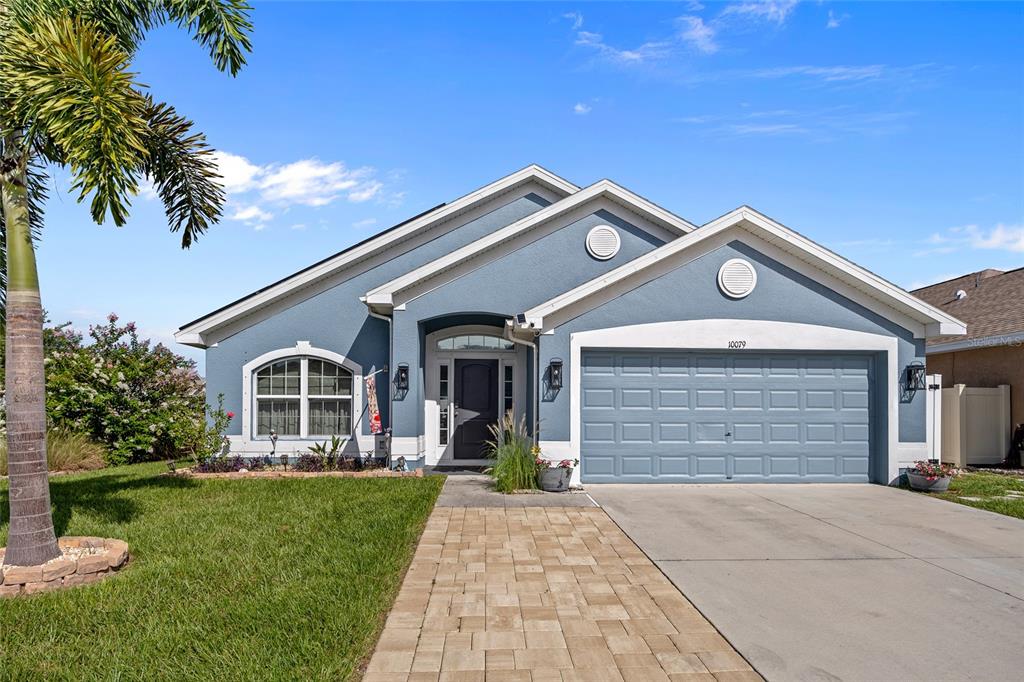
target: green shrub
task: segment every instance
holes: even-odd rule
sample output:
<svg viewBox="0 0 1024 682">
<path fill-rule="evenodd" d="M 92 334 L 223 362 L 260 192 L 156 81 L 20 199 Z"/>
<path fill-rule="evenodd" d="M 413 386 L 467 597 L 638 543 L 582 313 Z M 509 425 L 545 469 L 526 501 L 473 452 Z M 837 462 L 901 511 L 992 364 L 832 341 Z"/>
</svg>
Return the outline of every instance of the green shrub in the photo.
<svg viewBox="0 0 1024 682">
<path fill-rule="evenodd" d="M 494 464 L 488 471 L 494 479 L 496 489 L 500 492 L 507 493 L 523 489 L 535 489 L 537 485 L 537 466 L 532 440 L 527 431 L 525 416 L 517 422 L 511 412 L 507 412 L 498 422 L 488 427 L 494 439 L 488 442 L 488 457 L 494 459 Z"/>
<path fill-rule="evenodd" d="M 149 339 L 140 339 L 134 323 L 119 326 L 117 316 L 111 313 L 105 324 L 89 327 L 90 343 L 83 344 L 83 336 L 66 325 L 46 329 L 44 336 L 45 350 L 47 416 L 53 426 L 85 434 L 106 446 L 108 464 L 118 464 L 177 457 L 193 453 L 209 454 L 204 383 L 196 371 L 194 362 L 176 354 L 161 344 L 151 345 Z"/>
<path fill-rule="evenodd" d="M 105 457 L 105 450 L 103 446 L 93 441 L 86 435 L 59 429 L 51 429 L 47 434 L 47 451 L 48 467 L 50 471 L 78 471 L 98 469 L 104 467 Z M 0 438 L 0 475 L 8 475 L 7 447 L 6 438 Z"/>
</svg>

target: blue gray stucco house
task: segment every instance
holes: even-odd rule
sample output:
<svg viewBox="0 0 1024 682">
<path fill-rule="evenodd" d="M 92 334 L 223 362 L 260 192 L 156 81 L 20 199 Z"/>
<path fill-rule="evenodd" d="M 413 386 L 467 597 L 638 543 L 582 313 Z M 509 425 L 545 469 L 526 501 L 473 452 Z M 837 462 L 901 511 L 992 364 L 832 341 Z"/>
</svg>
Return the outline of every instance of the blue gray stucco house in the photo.
<svg viewBox="0 0 1024 682">
<path fill-rule="evenodd" d="M 392 452 L 413 466 L 482 465 L 487 426 L 507 411 L 524 420 L 548 459 L 579 458 L 582 482 L 892 482 L 907 463 L 927 457 L 929 433 L 925 391 L 916 382 L 926 339 L 965 333 L 962 322 L 745 205 L 699 227 L 606 179 L 582 189 L 538 166 L 531 166 L 437 207 L 181 327 L 177 341 L 206 349 L 208 399 L 223 395 L 226 409 L 238 415 L 229 428 L 233 452 L 269 453 L 271 431 L 277 432 L 277 453 L 298 453 L 334 434 L 344 437 L 349 454 L 375 449 L 364 378 L 374 376 L 381 421 L 392 432 Z"/>
</svg>

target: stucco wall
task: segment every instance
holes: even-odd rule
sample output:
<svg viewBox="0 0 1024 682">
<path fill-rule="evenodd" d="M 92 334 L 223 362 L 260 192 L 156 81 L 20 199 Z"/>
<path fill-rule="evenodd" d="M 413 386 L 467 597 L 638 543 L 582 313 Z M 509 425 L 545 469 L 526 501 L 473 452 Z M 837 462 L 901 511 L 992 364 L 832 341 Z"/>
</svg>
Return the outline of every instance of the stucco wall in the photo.
<svg viewBox="0 0 1024 682">
<path fill-rule="evenodd" d="M 546 367 L 552 357 L 570 358 L 570 335 L 575 332 L 663 321 L 726 318 L 785 321 L 828 326 L 898 337 L 898 365 L 901 369 L 911 362 L 924 359 L 924 342 L 908 331 L 776 261 L 740 241 L 734 241 L 557 327 L 553 334 L 540 336 L 541 367 Z M 717 285 L 717 272 L 725 260 L 742 256 L 754 263 L 758 276 L 756 289 L 744 299 L 734 300 L 722 294 Z M 570 438 L 570 393 L 565 387 L 557 393 L 544 395 L 539 408 L 544 440 L 565 441 Z M 898 405 L 900 442 L 925 442 L 925 392 L 919 392 Z M 564 366 L 564 387 L 570 386 L 572 367 Z M 884 381 L 877 381 L 876 391 L 883 390 Z M 884 407 L 875 413 L 881 418 L 885 412 Z M 737 329 L 737 337 L 742 339 L 742 329 Z M 793 339 L 794 347 L 799 347 L 799 339 Z"/>
<path fill-rule="evenodd" d="M 964 384 L 969 387 L 992 388 L 1004 383 L 1011 386 L 1011 420 L 1013 425 L 1024 423 L 1024 346 L 994 346 L 967 350 L 927 355 L 928 374 L 942 374 L 942 388 L 949 388 L 956 384 Z"/>
<path fill-rule="evenodd" d="M 422 351 L 423 321 L 461 312 L 492 313 L 510 317 L 621 265 L 663 244 L 662 240 L 606 211 L 600 210 L 538 239 L 499 259 L 491 262 L 408 303 L 405 310 L 396 310 L 394 314 L 395 333 L 394 362 L 409 364 L 411 380 L 408 394 L 394 403 L 394 427 L 396 437 L 423 435 L 423 360 Z M 591 257 L 585 249 L 585 238 L 590 229 L 599 224 L 609 224 L 618 227 L 621 241 L 620 252 L 606 262 Z"/>
<path fill-rule="evenodd" d="M 228 435 L 240 435 L 242 431 L 242 366 L 250 360 L 272 350 L 294 346 L 298 340 L 310 341 L 313 346 L 340 353 L 361 365 L 365 373 L 388 364 L 389 340 L 387 322 L 368 316 L 366 306 L 359 300 L 367 291 L 518 220 L 550 203 L 534 193 L 517 198 L 510 195 L 507 203 L 482 216 L 394 258 L 380 266 L 356 276 L 330 289 L 303 301 L 224 340 L 206 351 L 207 395 L 210 404 L 216 404 L 217 394 L 224 393 L 225 409 L 238 415 L 228 429 Z M 388 424 L 390 378 L 378 380 L 378 393 L 383 422 Z M 362 433 L 368 433 L 368 420 L 362 415 Z"/>
</svg>

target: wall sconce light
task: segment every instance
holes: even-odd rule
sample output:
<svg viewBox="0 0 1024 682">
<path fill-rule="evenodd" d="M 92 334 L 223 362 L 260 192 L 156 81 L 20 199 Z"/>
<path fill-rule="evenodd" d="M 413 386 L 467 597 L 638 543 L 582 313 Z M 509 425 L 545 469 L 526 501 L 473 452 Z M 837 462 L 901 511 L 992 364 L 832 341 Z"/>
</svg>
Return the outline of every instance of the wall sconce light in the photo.
<svg viewBox="0 0 1024 682">
<path fill-rule="evenodd" d="M 926 389 L 926 369 L 924 364 L 920 362 L 913 362 L 906 367 L 905 385 L 907 390 L 914 391 Z"/>
<path fill-rule="evenodd" d="M 549 387 L 553 390 L 558 390 L 562 388 L 563 384 L 563 362 L 561 358 L 551 358 L 549 365 Z"/>
<path fill-rule="evenodd" d="M 409 365 L 405 363 L 398 364 L 395 379 L 395 386 L 398 391 L 407 391 L 409 388 Z"/>
</svg>

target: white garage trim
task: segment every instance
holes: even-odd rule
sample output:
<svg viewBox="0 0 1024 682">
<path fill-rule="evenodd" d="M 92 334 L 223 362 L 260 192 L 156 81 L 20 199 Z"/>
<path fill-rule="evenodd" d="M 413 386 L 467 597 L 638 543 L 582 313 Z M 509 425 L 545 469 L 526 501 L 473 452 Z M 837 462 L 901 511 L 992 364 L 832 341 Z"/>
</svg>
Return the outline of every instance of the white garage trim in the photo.
<svg viewBox="0 0 1024 682">
<path fill-rule="evenodd" d="M 852 351 L 885 352 L 887 359 L 887 394 L 886 407 L 888 415 L 887 454 L 887 483 L 898 479 L 901 450 L 916 452 L 927 448 L 926 444 L 909 443 L 901 444 L 898 438 L 899 372 L 897 339 L 893 337 L 824 326 L 787 322 L 729 319 L 703 319 L 632 325 L 573 333 L 570 338 L 570 439 L 569 443 L 550 441 L 540 443 L 543 450 L 547 448 L 546 456 L 553 458 L 559 455 L 579 457 L 581 452 L 581 360 L 583 350 L 606 348 L 623 349 L 653 348 L 661 349 L 730 351 L 730 342 L 743 341 L 745 351 Z"/>
</svg>

